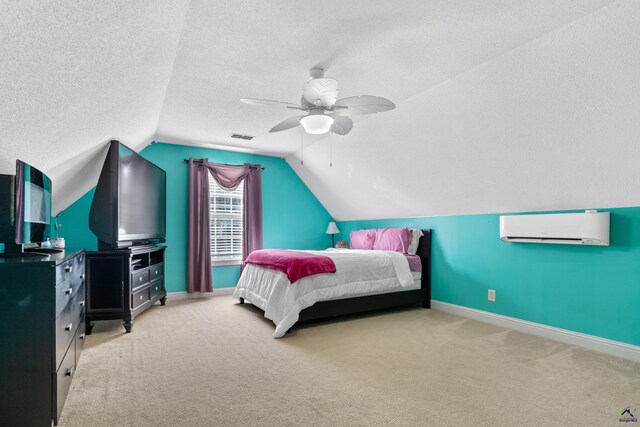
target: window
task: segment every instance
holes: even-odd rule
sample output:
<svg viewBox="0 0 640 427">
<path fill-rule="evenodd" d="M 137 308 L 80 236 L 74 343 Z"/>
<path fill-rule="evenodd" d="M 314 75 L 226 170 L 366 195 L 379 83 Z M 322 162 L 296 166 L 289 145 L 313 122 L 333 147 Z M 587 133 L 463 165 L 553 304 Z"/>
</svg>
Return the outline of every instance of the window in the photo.
<svg viewBox="0 0 640 427">
<path fill-rule="evenodd" d="M 210 203 L 210 243 L 212 262 L 215 264 L 236 264 L 240 262 L 242 257 L 243 213 L 243 200 L 244 196 L 242 183 L 235 191 L 228 191 L 224 189 L 217 183 L 209 173 Z"/>
</svg>

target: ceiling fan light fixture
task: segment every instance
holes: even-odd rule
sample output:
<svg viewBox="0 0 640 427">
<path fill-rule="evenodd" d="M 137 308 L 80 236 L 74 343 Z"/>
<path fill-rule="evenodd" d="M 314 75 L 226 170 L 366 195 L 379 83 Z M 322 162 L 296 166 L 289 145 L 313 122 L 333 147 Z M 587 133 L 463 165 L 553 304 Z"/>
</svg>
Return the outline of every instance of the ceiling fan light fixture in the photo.
<svg viewBox="0 0 640 427">
<path fill-rule="evenodd" d="M 314 113 L 313 110 L 310 114 L 300 119 L 300 122 L 306 132 L 310 134 L 323 134 L 328 132 L 333 124 L 334 120 L 332 117 L 325 115 L 322 112 Z"/>
</svg>

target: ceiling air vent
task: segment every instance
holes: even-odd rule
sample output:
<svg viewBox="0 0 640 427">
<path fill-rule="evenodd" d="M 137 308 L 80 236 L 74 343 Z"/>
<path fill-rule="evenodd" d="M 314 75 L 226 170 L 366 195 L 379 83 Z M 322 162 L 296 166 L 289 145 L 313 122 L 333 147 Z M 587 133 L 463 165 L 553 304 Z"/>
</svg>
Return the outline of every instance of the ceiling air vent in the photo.
<svg viewBox="0 0 640 427">
<path fill-rule="evenodd" d="M 231 138 L 237 139 L 248 140 L 250 141 L 251 140 L 255 138 L 255 136 L 246 135 L 237 133 L 233 133 L 232 135 L 231 133 Z"/>
</svg>

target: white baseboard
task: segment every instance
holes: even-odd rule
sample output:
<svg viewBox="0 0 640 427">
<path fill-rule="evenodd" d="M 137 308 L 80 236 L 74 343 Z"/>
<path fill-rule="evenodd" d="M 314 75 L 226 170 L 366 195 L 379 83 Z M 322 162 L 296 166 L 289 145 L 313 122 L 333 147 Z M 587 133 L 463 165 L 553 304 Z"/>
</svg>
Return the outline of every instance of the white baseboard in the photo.
<svg viewBox="0 0 640 427">
<path fill-rule="evenodd" d="M 619 357 L 640 362 L 640 346 L 638 346 L 563 329 L 532 322 L 457 305 L 439 301 L 432 300 L 430 305 L 433 309 L 469 318 L 502 327 L 582 347 Z"/>
<path fill-rule="evenodd" d="M 167 292 L 167 298 L 171 300 L 176 300 L 193 299 L 214 297 L 218 296 L 227 295 L 232 295 L 236 287 L 230 287 L 228 288 L 213 289 L 213 292 L 209 292 L 203 293 L 199 292 L 193 293 L 189 293 L 185 291 L 173 292 Z"/>
</svg>

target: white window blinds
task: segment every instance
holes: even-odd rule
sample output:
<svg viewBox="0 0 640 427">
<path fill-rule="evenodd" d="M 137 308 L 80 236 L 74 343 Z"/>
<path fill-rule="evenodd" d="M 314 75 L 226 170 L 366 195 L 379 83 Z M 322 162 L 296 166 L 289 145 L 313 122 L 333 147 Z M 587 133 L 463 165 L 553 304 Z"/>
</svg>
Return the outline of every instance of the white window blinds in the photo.
<svg viewBox="0 0 640 427">
<path fill-rule="evenodd" d="M 210 240 L 212 261 L 226 261 L 241 260 L 242 254 L 242 239 L 243 231 L 242 227 L 243 219 L 243 200 L 244 196 L 242 183 L 235 191 L 228 191 L 222 188 L 209 173 L 208 175 L 209 179 L 210 197 Z"/>
</svg>

